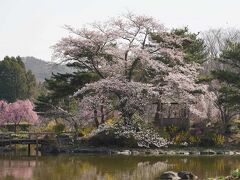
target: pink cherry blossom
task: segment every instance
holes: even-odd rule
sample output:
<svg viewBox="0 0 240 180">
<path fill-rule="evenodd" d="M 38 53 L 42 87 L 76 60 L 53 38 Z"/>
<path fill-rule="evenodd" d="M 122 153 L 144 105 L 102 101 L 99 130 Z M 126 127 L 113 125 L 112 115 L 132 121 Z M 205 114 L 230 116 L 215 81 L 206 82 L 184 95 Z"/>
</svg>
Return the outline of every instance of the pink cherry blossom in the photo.
<svg viewBox="0 0 240 180">
<path fill-rule="evenodd" d="M 197 84 L 196 82 L 200 72 L 201 66 L 196 63 L 189 63 L 184 61 L 184 53 L 182 49 L 182 44 L 190 40 L 170 33 L 159 21 L 151 17 L 145 16 L 140 16 L 129 13 L 121 17 L 114 18 L 102 23 L 94 23 L 83 28 L 77 29 L 67 26 L 71 36 L 64 38 L 53 47 L 55 58 L 64 63 L 74 62 L 80 65 L 86 71 L 98 73 L 97 74 L 102 78 L 98 81 L 87 85 L 74 94 L 74 96 L 80 96 L 79 110 L 86 118 L 98 116 L 99 112 L 99 107 L 102 107 L 106 113 L 112 110 L 120 111 L 123 116 L 130 116 L 136 112 L 141 114 L 145 111 L 147 106 L 161 99 L 161 102 L 168 103 L 175 102 L 188 104 L 188 107 L 192 114 L 204 118 L 206 117 L 206 108 L 214 103 L 215 97 L 209 90 L 208 86 L 204 84 Z M 153 76 L 144 81 L 133 79 L 133 70 L 142 71 L 146 74 L 153 72 Z M 162 59 L 167 59 L 169 63 L 164 62 Z M 207 101 L 209 104 L 202 104 Z M 89 112 L 93 113 L 84 113 L 84 111 Z"/>
<path fill-rule="evenodd" d="M 0 116 L 1 124 L 7 123 L 11 123 L 18 124 L 23 120 L 24 120 L 30 123 L 34 124 L 38 122 L 38 118 L 37 113 L 32 109 L 34 108 L 32 103 L 28 100 L 19 100 L 13 103 L 9 103 L 9 104 L 4 101 L 0 101 Z"/>
</svg>

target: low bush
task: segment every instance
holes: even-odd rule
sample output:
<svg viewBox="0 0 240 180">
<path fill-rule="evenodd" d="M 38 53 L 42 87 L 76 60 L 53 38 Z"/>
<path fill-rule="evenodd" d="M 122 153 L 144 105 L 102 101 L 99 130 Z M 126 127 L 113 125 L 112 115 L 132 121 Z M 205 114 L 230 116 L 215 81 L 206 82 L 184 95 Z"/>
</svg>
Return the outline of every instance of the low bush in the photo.
<svg viewBox="0 0 240 180">
<path fill-rule="evenodd" d="M 188 142 L 189 138 L 189 136 L 188 132 L 184 131 L 180 131 L 182 132 L 177 133 L 175 137 L 173 139 L 173 143 L 179 145 L 183 143 Z"/>
<path fill-rule="evenodd" d="M 195 146 L 220 146 L 224 145 L 225 141 L 225 137 L 219 133 L 215 131 L 211 128 L 207 128 L 207 127 L 204 129 L 195 128 L 188 131 L 183 131 L 178 129 L 174 126 L 170 126 L 161 129 L 161 135 L 170 141 L 173 142 L 174 145 Z"/>
<path fill-rule="evenodd" d="M 102 132 L 101 132 L 97 134 L 96 135 L 91 137 L 88 141 L 89 145 L 98 146 L 115 147 L 123 147 L 134 148 L 138 147 L 137 142 L 132 136 L 130 137 L 126 137 L 119 135 L 115 134 L 113 130 L 107 130 Z"/>
<path fill-rule="evenodd" d="M 61 123 L 57 123 L 54 127 L 53 125 L 53 131 L 58 134 L 62 133 L 65 129 L 65 125 Z"/>
<path fill-rule="evenodd" d="M 15 131 L 15 127 L 16 127 L 16 131 L 18 132 L 21 131 L 25 132 L 30 130 L 29 129 L 31 126 L 31 124 L 27 123 L 21 123 L 16 126 L 14 125 L 16 124 L 10 123 L 12 124 L 8 123 L 10 124 L 6 124 L 2 126 L 2 128 L 8 130 L 6 131 L 14 132 Z"/>
<path fill-rule="evenodd" d="M 232 171 L 231 176 L 233 176 L 235 178 L 240 178 L 240 170 L 239 169 L 235 169 L 237 170 Z"/>
<path fill-rule="evenodd" d="M 129 124 L 124 124 L 124 121 L 122 120 L 121 119 L 111 125 L 110 125 L 106 123 L 101 125 L 88 136 L 90 136 L 89 141 L 91 144 L 98 145 L 111 146 L 111 145 L 123 147 L 148 147 L 146 148 L 153 147 L 162 147 L 172 143 L 171 142 L 165 139 L 148 123 L 146 123 L 136 115 L 137 116 L 134 116 L 131 123 Z"/>
<path fill-rule="evenodd" d="M 222 146 L 223 145 L 225 141 L 225 137 L 224 136 L 220 134 L 217 134 L 212 137 L 213 139 L 214 145 L 217 145 Z"/>
<path fill-rule="evenodd" d="M 189 144 L 194 146 L 198 146 L 201 141 L 201 138 L 198 136 L 190 135 L 189 138 Z"/>
<path fill-rule="evenodd" d="M 89 135 L 92 131 L 96 129 L 95 127 L 85 127 L 87 128 L 82 128 L 79 133 L 81 135 L 79 136 L 84 136 L 85 137 Z"/>
</svg>

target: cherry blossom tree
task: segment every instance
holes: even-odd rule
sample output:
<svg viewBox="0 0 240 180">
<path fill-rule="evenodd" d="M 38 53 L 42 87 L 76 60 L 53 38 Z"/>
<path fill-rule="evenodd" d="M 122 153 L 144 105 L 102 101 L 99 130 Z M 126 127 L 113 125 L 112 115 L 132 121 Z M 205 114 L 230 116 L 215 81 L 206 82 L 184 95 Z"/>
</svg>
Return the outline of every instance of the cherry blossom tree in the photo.
<svg viewBox="0 0 240 180">
<path fill-rule="evenodd" d="M 132 81 L 133 73 L 138 64 L 141 64 L 146 69 L 152 68 L 158 71 L 161 71 L 164 65 L 161 61 L 157 60 L 153 61 L 153 58 L 157 56 L 165 56 L 169 57 L 174 61 L 182 61 L 183 55 L 181 50 L 176 46 L 181 46 L 181 44 L 185 39 L 176 36 L 166 32 L 164 26 L 154 19 L 150 17 L 142 16 L 137 16 L 129 13 L 126 16 L 111 20 L 104 23 L 93 24 L 92 26 L 80 29 L 76 29 L 66 26 L 66 28 L 74 35 L 63 39 L 53 47 L 55 51 L 54 56 L 62 59 L 62 62 L 74 62 L 84 69 L 98 73 L 103 78 L 111 76 L 122 76 L 129 81 Z M 157 43 L 152 43 L 151 38 L 154 33 L 162 39 Z"/>
<path fill-rule="evenodd" d="M 167 84 L 158 88 L 162 90 L 162 94 L 160 100 L 165 103 L 172 102 L 176 102 L 180 104 L 186 104 L 192 118 L 196 118 L 202 120 L 209 118 L 208 115 L 208 108 L 211 107 L 212 111 L 212 116 L 217 116 L 217 112 L 215 105 L 216 96 L 210 89 L 208 84 L 201 83 L 197 82 L 202 68 L 199 64 L 191 63 L 192 64 L 177 65 L 170 69 L 167 76 L 164 77 L 164 81 Z"/>
<path fill-rule="evenodd" d="M 121 17 L 114 18 L 102 23 L 95 23 L 80 29 L 75 29 L 67 25 L 66 28 L 71 34 L 71 36 L 64 38 L 54 46 L 54 56 L 63 63 L 73 63 L 79 67 L 79 70 L 97 73 L 101 78 L 99 81 L 88 84 L 73 95 L 81 98 L 80 103 L 81 109 L 93 114 L 86 113 L 88 117 L 92 117 L 97 121 L 98 111 L 98 107 L 105 107 L 102 109 L 112 109 L 120 111 L 126 123 L 129 123 L 133 114 L 137 113 L 141 114 L 145 112 L 145 107 L 149 104 L 159 100 L 169 102 L 174 101 L 189 103 L 189 108 L 194 114 L 201 115 L 194 105 L 197 101 L 197 97 L 201 94 L 208 96 L 208 87 L 205 85 L 200 85 L 196 84 L 196 80 L 199 73 L 200 65 L 196 63 L 188 63 L 184 61 L 184 54 L 182 48 L 183 43 L 190 43 L 191 40 L 185 37 L 181 37 L 166 30 L 166 28 L 154 18 L 145 16 L 140 16 L 129 13 Z"/>
<path fill-rule="evenodd" d="M 34 124 L 38 122 L 38 118 L 37 113 L 33 110 L 34 108 L 33 104 L 28 100 L 19 100 L 13 103 L 8 103 L 4 101 L 0 101 L 0 116 L 1 124 L 9 123 L 13 123 L 15 124 L 15 128 L 22 120 L 24 120 L 32 124 Z"/>
<path fill-rule="evenodd" d="M 153 100 L 157 98 L 158 94 L 150 84 L 146 84 L 138 82 L 126 82 L 122 80 L 119 80 L 115 78 L 105 78 L 104 80 L 98 81 L 94 83 L 88 84 L 82 89 L 75 93 L 75 97 L 81 94 L 85 95 L 80 104 L 83 105 L 82 109 L 86 108 L 86 104 L 88 109 L 95 109 L 101 105 L 108 108 L 113 110 L 115 109 L 120 111 L 123 117 L 126 124 L 128 123 L 135 112 L 143 114 L 146 106 L 153 102 Z"/>
</svg>

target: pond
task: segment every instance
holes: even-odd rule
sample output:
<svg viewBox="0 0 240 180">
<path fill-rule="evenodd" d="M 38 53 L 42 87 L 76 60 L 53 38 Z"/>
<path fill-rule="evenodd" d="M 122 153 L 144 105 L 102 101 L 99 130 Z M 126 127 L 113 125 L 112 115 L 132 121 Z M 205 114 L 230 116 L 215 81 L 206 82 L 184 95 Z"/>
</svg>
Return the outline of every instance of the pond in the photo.
<svg viewBox="0 0 240 180">
<path fill-rule="evenodd" d="M 164 171 L 170 170 L 177 171 L 186 170 L 195 173 L 200 179 L 204 179 L 207 177 L 213 177 L 223 175 L 228 175 L 231 171 L 240 167 L 240 156 L 201 156 L 196 157 L 178 156 L 164 156 L 160 157 L 146 156 L 124 156 L 116 155 L 112 156 L 102 155 L 68 155 L 46 156 L 41 156 L 37 157 L 33 156 L 14 156 L 7 155 L 3 156 L 0 156 L 0 179 L 21 179 L 28 180 L 26 179 L 41 180 L 116 180 L 152 180 L 157 178 Z"/>
</svg>

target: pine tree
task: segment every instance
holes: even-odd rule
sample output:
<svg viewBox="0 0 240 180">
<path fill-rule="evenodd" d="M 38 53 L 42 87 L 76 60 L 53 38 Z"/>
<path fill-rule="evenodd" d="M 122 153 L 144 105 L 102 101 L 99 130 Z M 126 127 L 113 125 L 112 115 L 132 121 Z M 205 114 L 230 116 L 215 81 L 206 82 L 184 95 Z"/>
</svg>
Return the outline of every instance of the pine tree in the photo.
<svg viewBox="0 0 240 180">
<path fill-rule="evenodd" d="M 72 98 L 70 98 L 77 90 L 82 88 L 86 84 L 95 81 L 99 79 L 99 77 L 96 73 L 86 72 L 82 72 L 78 71 L 71 74 L 68 73 L 64 74 L 53 74 L 51 78 L 45 80 L 44 85 L 47 91 L 47 93 L 46 94 L 42 94 L 38 97 L 36 105 L 36 111 L 41 112 L 41 113 L 49 111 L 52 107 L 57 106 L 61 107 L 69 112 L 71 112 L 75 111 L 75 106 L 72 104 L 75 104 L 75 100 Z M 71 66 L 73 66 L 72 63 Z"/>
<path fill-rule="evenodd" d="M 219 108 L 223 125 L 227 126 L 230 120 L 234 118 L 235 116 L 240 114 L 240 43 L 230 42 L 229 41 L 225 49 L 223 49 L 218 60 L 220 64 L 221 63 L 226 64 L 225 68 L 223 69 L 213 71 L 212 74 L 215 79 L 219 80 L 220 84 L 220 88 L 218 93 L 218 97 L 217 104 Z"/>
<path fill-rule="evenodd" d="M 206 61 L 208 53 L 207 54 L 206 46 L 203 39 L 199 37 L 199 33 L 191 33 L 187 27 L 183 28 L 177 29 L 172 29 L 172 33 L 178 36 L 185 38 L 189 38 L 191 40 L 189 41 L 185 41 L 185 43 L 183 43 L 183 47 L 182 47 L 185 54 L 185 55 L 184 59 L 188 62 L 193 62 L 202 63 Z"/>
</svg>

